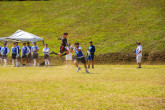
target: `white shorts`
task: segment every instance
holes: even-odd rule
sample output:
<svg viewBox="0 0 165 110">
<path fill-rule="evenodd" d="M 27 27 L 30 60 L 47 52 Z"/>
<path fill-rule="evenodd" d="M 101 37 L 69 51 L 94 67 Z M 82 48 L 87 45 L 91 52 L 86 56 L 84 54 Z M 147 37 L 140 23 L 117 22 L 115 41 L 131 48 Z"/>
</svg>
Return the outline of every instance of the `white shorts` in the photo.
<svg viewBox="0 0 165 110">
<path fill-rule="evenodd" d="M 137 63 L 141 63 L 142 57 L 143 56 L 136 56 L 136 59 Z"/>
<path fill-rule="evenodd" d="M 66 60 L 72 60 L 72 56 L 68 55 L 66 55 Z"/>
</svg>

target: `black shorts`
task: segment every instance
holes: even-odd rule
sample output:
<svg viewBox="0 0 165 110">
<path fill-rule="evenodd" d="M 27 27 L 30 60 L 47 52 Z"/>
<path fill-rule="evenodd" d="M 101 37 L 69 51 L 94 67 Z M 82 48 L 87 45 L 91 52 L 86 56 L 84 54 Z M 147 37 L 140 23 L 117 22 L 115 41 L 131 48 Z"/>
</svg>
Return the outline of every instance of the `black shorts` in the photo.
<svg viewBox="0 0 165 110">
<path fill-rule="evenodd" d="M 0 58 L 2 58 L 2 55 L 0 53 Z"/>
<path fill-rule="evenodd" d="M 84 57 L 80 58 L 76 58 L 76 61 L 80 62 L 84 64 L 86 63 L 86 61 Z"/>
<path fill-rule="evenodd" d="M 17 54 L 12 54 L 12 59 L 16 59 Z"/>
<path fill-rule="evenodd" d="M 26 56 L 28 57 L 26 58 L 31 59 L 31 53 Z"/>
<path fill-rule="evenodd" d="M 60 53 L 62 53 L 68 50 L 64 47 L 66 46 L 61 45 L 60 48 Z"/>
<path fill-rule="evenodd" d="M 27 58 L 27 55 L 25 54 L 21 56 L 23 57 L 21 58 Z"/>
<path fill-rule="evenodd" d="M 7 55 L 2 55 L 2 59 L 7 59 Z"/>
<path fill-rule="evenodd" d="M 49 55 L 45 54 L 44 55 L 44 59 L 49 59 Z"/>
<path fill-rule="evenodd" d="M 38 53 L 33 53 L 33 59 L 38 59 Z"/>
</svg>

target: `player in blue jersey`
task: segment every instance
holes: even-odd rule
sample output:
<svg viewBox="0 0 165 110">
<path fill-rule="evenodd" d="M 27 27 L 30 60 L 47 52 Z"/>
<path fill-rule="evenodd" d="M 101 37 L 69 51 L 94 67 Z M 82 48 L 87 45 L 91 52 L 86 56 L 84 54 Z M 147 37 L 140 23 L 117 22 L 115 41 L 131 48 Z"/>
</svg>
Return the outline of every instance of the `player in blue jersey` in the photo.
<svg viewBox="0 0 165 110">
<path fill-rule="evenodd" d="M 30 42 L 27 42 L 27 47 L 28 47 L 30 51 L 28 55 L 27 56 L 27 65 L 30 65 L 31 67 L 31 58 L 32 60 L 31 53 L 32 47 L 30 46 Z"/>
<path fill-rule="evenodd" d="M 23 62 L 25 59 L 25 67 L 27 64 L 27 56 L 30 52 L 29 48 L 26 46 L 26 43 L 23 43 L 23 45 L 21 55 L 21 63 L 23 67 Z"/>
<path fill-rule="evenodd" d="M 0 45 L 0 63 L 2 67 L 2 60 L 1 49 L 2 47 Z"/>
<path fill-rule="evenodd" d="M 44 52 L 44 57 L 45 63 L 45 67 L 48 67 L 50 65 L 49 58 L 49 51 L 48 44 L 45 44 L 45 46 L 42 51 Z"/>
<path fill-rule="evenodd" d="M 34 42 L 32 48 L 32 50 L 31 50 L 33 54 L 34 66 L 36 66 L 36 63 L 38 67 L 39 65 L 39 55 L 38 57 L 39 48 L 40 47 L 36 46 L 36 42 Z"/>
<path fill-rule="evenodd" d="M 16 46 L 18 49 L 18 53 L 16 66 L 19 67 L 20 65 L 21 58 L 20 57 L 21 49 L 19 45 L 18 46 L 18 42 L 16 42 Z"/>
<path fill-rule="evenodd" d="M 77 72 L 81 69 L 78 65 L 79 62 L 83 63 L 84 66 L 87 73 L 89 73 L 88 69 L 87 71 L 86 61 L 84 57 L 82 52 L 82 48 L 80 47 L 78 42 L 76 42 L 75 45 L 75 49 L 72 50 L 75 51 L 77 56 L 76 61 L 75 59 L 74 63 L 77 68 Z"/>
<path fill-rule="evenodd" d="M 94 68 L 94 56 L 95 50 L 95 46 L 93 46 L 93 42 L 91 41 L 89 42 L 90 44 L 89 48 L 87 52 L 88 56 L 88 68 L 90 68 L 90 61 L 92 61 L 92 68 Z"/>
<path fill-rule="evenodd" d="M 12 67 L 15 67 L 15 61 L 17 65 L 18 50 L 17 46 L 16 48 L 16 43 L 13 43 L 13 47 L 11 49 L 12 62 Z"/>
<path fill-rule="evenodd" d="M 7 65 L 7 61 L 9 50 L 9 49 L 10 48 L 6 47 L 6 43 L 2 45 L 4 46 L 1 48 L 1 52 L 2 58 L 4 61 L 4 67 L 8 66 Z"/>
</svg>

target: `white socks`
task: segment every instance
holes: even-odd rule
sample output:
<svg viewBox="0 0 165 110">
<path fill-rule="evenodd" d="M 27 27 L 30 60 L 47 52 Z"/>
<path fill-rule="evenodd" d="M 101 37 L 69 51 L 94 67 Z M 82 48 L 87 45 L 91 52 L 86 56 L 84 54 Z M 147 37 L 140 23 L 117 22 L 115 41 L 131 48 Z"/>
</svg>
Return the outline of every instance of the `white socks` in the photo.
<svg viewBox="0 0 165 110">
<path fill-rule="evenodd" d="M 34 66 L 36 66 L 36 59 L 34 59 Z"/>
<path fill-rule="evenodd" d="M 7 65 L 7 59 L 4 59 L 4 67 L 8 66 Z"/>
<path fill-rule="evenodd" d="M 14 61 L 14 59 L 12 59 L 12 66 L 14 67 L 15 66 Z"/>
<path fill-rule="evenodd" d="M 45 66 L 49 66 L 50 64 L 49 59 L 45 59 Z"/>
<path fill-rule="evenodd" d="M 0 63 L 2 67 L 2 58 L 0 58 Z"/>
</svg>

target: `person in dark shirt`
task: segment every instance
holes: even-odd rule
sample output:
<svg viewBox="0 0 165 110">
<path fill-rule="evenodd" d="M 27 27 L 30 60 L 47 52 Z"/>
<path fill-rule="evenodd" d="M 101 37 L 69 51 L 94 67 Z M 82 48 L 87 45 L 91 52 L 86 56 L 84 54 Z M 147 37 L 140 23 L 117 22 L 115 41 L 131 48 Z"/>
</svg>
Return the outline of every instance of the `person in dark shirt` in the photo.
<svg viewBox="0 0 165 110">
<path fill-rule="evenodd" d="M 67 46 L 67 36 L 68 36 L 68 33 L 66 31 L 61 39 L 60 53 L 59 54 L 53 51 L 48 54 L 54 54 L 59 56 L 63 56 L 66 55 L 70 52 L 67 51 L 66 46 Z M 64 52 L 65 52 L 65 53 Z M 64 53 L 64 54 L 63 54 Z"/>
<path fill-rule="evenodd" d="M 94 68 L 94 56 L 95 50 L 95 46 L 93 46 L 93 42 L 91 41 L 89 42 L 90 44 L 89 48 L 87 52 L 88 58 L 88 68 L 90 68 L 90 61 L 92 61 L 92 68 Z"/>
</svg>

